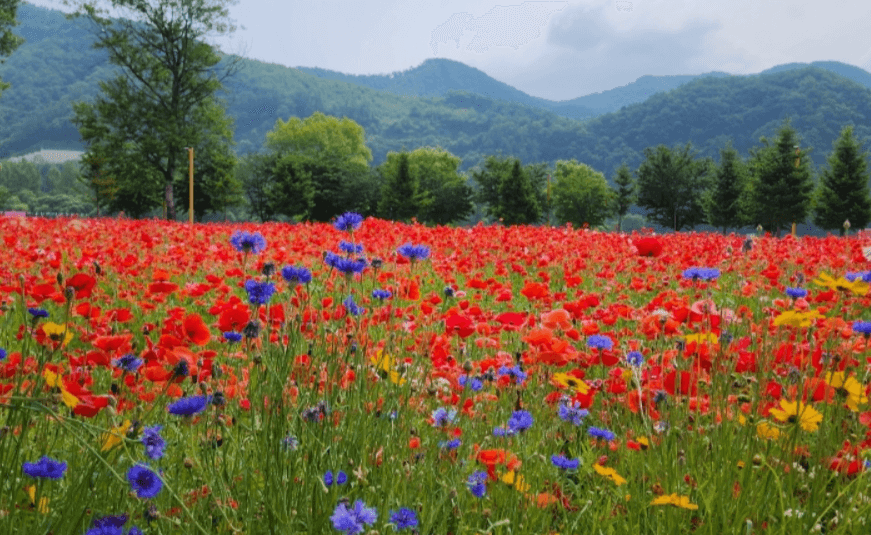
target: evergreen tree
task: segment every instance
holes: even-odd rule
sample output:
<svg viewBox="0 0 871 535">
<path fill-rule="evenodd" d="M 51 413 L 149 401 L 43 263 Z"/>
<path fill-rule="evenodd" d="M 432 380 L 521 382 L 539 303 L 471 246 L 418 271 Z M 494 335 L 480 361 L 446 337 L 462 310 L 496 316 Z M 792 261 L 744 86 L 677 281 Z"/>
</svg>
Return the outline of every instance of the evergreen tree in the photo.
<svg viewBox="0 0 871 535">
<path fill-rule="evenodd" d="M 399 154 L 397 163 L 398 167 L 396 173 L 385 177 L 381 200 L 378 207 L 381 217 L 395 221 L 408 221 L 418 213 L 420 206 L 418 182 L 409 170 L 409 154 L 404 151 Z"/>
<path fill-rule="evenodd" d="M 683 148 L 670 149 L 664 145 L 645 149 L 645 159 L 636 172 L 638 179 L 638 205 L 648 210 L 647 218 L 661 225 L 679 231 L 684 228 L 691 228 L 705 221 L 702 199 L 710 184 L 709 173 L 712 163 L 709 159 L 700 160 L 696 158 L 689 142 Z"/>
<path fill-rule="evenodd" d="M 4 57 L 9 55 L 19 47 L 24 41 L 24 39 L 12 33 L 11 28 L 18 24 L 16 16 L 19 0 L 0 0 L 0 57 Z M 0 91 L 8 88 L 10 84 L 0 81 Z"/>
<path fill-rule="evenodd" d="M 821 182 L 817 191 L 817 199 L 813 221 L 819 226 L 828 230 L 838 229 L 842 236 L 845 232 L 844 221 L 849 220 L 852 227 L 865 228 L 871 219 L 871 198 L 869 190 L 868 152 L 862 150 L 861 144 L 855 139 L 852 125 L 842 129 L 840 136 L 834 144 L 833 151 L 828 158 L 828 167 L 821 172 Z"/>
<path fill-rule="evenodd" d="M 776 139 L 772 142 L 764 138 L 760 139 L 764 147 L 753 150 L 750 163 L 752 175 L 751 190 L 752 208 L 751 213 L 755 213 L 757 221 L 767 230 L 774 231 L 778 236 L 782 229 L 788 228 L 794 223 L 803 222 L 809 214 L 814 186 L 810 161 L 806 156 L 809 151 L 799 149 L 797 134 L 787 120 L 781 128 Z"/>
<path fill-rule="evenodd" d="M 721 149 L 721 161 L 714 174 L 713 187 L 710 193 L 705 199 L 705 211 L 708 224 L 721 229 L 725 233 L 728 228 L 737 228 L 743 225 L 742 208 L 741 203 L 746 181 L 746 166 L 737 152 L 732 146 L 730 142 L 725 149 Z"/>
<path fill-rule="evenodd" d="M 510 174 L 504 177 L 498 188 L 500 202 L 495 211 L 495 215 L 506 225 L 527 224 L 537 223 L 541 218 L 542 212 L 537 195 L 533 187 L 529 174 L 522 169 L 520 159 L 514 159 Z"/>
<path fill-rule="evenodd" d="M 614 182 L 617 187 L 615 193 L 613 204 L 614 213 L 618 219 L 616 231 L 621 231 L 623 217 L 627 214 L 629 209 L 635 201 L 636 195 L 635 196 L 636 185 L 628 165 L 624 162 L 618 169 Z"/>
</svg>

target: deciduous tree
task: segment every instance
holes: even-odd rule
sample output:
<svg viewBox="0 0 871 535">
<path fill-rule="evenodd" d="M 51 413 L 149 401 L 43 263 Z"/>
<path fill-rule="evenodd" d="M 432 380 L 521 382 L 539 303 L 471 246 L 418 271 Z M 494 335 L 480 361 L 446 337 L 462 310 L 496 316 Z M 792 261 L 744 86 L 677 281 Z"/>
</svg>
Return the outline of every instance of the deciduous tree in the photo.
<svg viewBox="0 0 871 535">
<path fill-rule="evenodd" d="M 0 58 L 7 57 L 19 47 L 24 42 L 23 38 L 12 33 L 12 28 L 17 25 L 16 14 L 19 3 L 19 0 L 0 0 Z M 10 84 L 3 82 L 0 78 L 0 92 L 8 88 Z"/>
<path fill-rule="evenodd" d="M 615 194 L 608 184 L 603 174 L 574 160 L 557 160 L 554 173 L 553 202 L 556 216 L 561 223 L 570 222 L 578 228 L 586 224 L 592 227 L 601 225 L 612 213 Z"/>
</svg>

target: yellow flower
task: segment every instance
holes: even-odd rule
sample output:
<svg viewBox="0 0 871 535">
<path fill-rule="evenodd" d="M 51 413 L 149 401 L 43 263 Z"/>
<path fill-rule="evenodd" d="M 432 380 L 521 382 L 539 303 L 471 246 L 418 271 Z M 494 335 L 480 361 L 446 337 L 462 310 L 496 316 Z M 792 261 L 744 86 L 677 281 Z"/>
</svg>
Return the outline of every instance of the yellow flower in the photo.
<svg viewBox="0 0 871 535">
<path fill-rule="evenodd" d="M 42 514 L 47 514 L 50 510 L 48 507 L 49 499 L 46 497 L 41 497 L 39 501 L 38 512 Z M 36 497 L 36 485 L 30 485 L 26 489 L 32 505 L 35 505 Z"/>
<path fill-rule="evenodd" d="M 73 334 L 67 328 L 66 324 L 59 324 L 52 322 L 46 322 L 42 324 L 43 333 L 55 342 L 61 342 L 61 346 L 65 346 L 73 339 Z"/>
<path fill-rule="evenodd" d="M 825 378 L 825 382 L 831 387 L 835 389 L 839 395 L 845 398 L 845 402 L 851 411 L 858 412 L 858 405 L 868 403 L 868 399 L 864 394 L 865 389 L 863 385 L 856 380 L 852 375 L 848 376 L 843 372 L 828 372 Z"/>
<path fill-rule="evenodd" d="M 74 408 L 79 404 L 79 399 L 74 395 L 66 390 L 63 381 L 58 378 L 57 374 L 47 369 L 42 373 L 47 385 L 52 388 L 56 387 L 60 389 L 62 401 L 70 410 Z"/>
<path fill-rule="evenodd" d="M 799 423 L 804 431 L 813 432 L 817 431 L 819 424 L 822 421 L 823 415 L 810 406 L 796 401 L 791 402 L 781 398 L 780 405 L 781 409 L 769 409 L 771 415 L 781 422 L 795 423 Z"/>
<path fill-rule="evenodd" d="M 814 320 L 823 317 L 817 309 L 802 312 L 794 310 L 785 311 L 778 315 L 774 320 L 774 326 L 779 326 L 786 325 L 794 327 L 808 327 L 812 325 Z"/>
<path fill-rule="evenodd" d="M 103 452 L 108 451 L 122 442 L 123 438 L 132 426 L 132 422 L 128 419 L 121 425 L 116 427 L 109 433 L 103 434 L 102 438 L 103 440 L 103 445 L 101 449 Z"/>
<path fill-rule="evenodd" d="M 767 422 L 762 421 L 758 424 L 756 428 L 757 434 L 760 438 L 767 439 L 767 440 L 778 439 L 782 434 L 779 428 L 773 426 Z"/>
<path fill-rule="evenodd" d="M 694 342 L 700 344 L 704 343 L 715 344 L 718 342 L 718 338 L 716 334 L 712 333 L 693 333 L 685 336 L 685 340 L 687 344 Z"/>
<path fill-rule="evenodd" d="M 692 510 L 698 510 L 698 505 L 691 503 L 689 497 L 674 493 L 674 494 L 660 496 L 654 499 L 651 503 L 651 505 L 673 505 L 677 507 Z"/>
<path fill-rule="evenodd" d="M 381 375 L 387 377 L 392 383 L 400 385 L 404 384 L 406 381 L 394 367 L 393 358 L 389 355 L 385 354 L 382 350 L 378 350 L 375 356 L 370 357 L 370 361 L 375 365 Z"/>
<path fill-rule="evenodd" d="M 610 478 L 618 487 L 628 482 L 627 480 L 621 476 L 612 468 L 608 467 L 604 467 L 597 463 L 592 466 L 596 472 L 601 475 Z"/>
<path fill-rule="evenodd" d="M 561 386 L 567 388 L 574 390 L 579 394 L 584 395 L 588 393 L 590 388 L 584 381 L 566 373 L 559 372 L 553 374 L 553 380 Z"/>
<path fill-rule="evenodd" d="M 863 296 L 867 294 L 871 286 L 859 278 L 857 278 L 852 282 L 843 277 L 836 279 L 825 273 L 821 273 L 818 278 L 813 281 L 816 284 L 828 288 L 833 291 L 850 292 Z"/>
<path fill-rule="evenodd" d="M 516 474 L 514 470 L 503 474 L 500 480 L 510 486 L 514 486 L 516 490 L 521 492 L 525 492 L 529 490 L 530 486 L 521 475 Z"/>
</svg>

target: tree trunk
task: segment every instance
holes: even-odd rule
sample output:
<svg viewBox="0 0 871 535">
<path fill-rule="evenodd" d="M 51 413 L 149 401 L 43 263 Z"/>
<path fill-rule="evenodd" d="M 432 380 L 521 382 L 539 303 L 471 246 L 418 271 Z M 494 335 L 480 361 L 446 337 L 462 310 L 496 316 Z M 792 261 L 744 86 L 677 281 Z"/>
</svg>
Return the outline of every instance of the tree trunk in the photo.
<svg viewBox="0 0 871 535">
<path fill-rule="evenodd" d="M 165 194 L 166 212 L 166 216 L 167 220 L 174 221 L 176 218 L 176 212 L 174 199 L 173 192 L 173 184 L 171 181 L 167 181 L 165 185 Z"/>
</svg>

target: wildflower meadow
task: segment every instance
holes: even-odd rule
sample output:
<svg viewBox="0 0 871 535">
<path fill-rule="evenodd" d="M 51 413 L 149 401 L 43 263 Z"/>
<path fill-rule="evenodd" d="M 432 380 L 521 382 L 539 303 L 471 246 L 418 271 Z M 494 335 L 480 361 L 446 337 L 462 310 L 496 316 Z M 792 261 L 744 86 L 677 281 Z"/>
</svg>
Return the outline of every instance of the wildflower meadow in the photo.
<svg viewBox="0 0 871 535">
<path fill-rule="evenodd" d="M 630 235 L 564 227 L 430 227 L 389 222 L 346 213 L 329 224 L 191 224 L 141 220 L 1 218 L 0 285 L 0 533 L 109 534 L 412 533 L 426 534 L 869 533 L 871 410 L 868 404 L 871 270 L 862 236 L 782 238 L 694 233 Z"/>
</svg>

